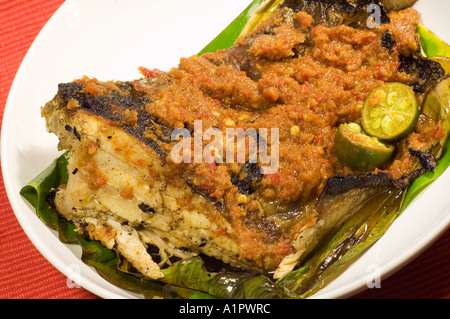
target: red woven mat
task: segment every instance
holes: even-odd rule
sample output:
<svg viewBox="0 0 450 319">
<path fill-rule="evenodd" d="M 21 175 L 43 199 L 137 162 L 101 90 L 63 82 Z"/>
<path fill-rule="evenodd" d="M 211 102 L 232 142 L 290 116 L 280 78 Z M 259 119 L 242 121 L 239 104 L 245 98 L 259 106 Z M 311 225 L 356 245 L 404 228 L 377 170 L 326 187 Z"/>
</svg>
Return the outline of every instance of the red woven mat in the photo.
<svg viewBox="0 0 450 319">
<path fill-rule="evenodd" d="M 0 298 L 7 299 L 31 299 L 35 298 L 46 299 L 99 298 L 82 288 L 70 288 L 67 284 L 67 278 L 51 265 L 37 250 L 26 236 L 15 217 L 8 200 L 3 183 L 0 184 Z M 21 62 L 32 42 L 47 21 L 64 1 L 60 0 L 0 0 L 0 106 L 2 116 L 10 87 Z M 381 282 L 381 288 L 368 289 L 352 298 L 359 298 L 446 299 L 450 297 L 450 230 L 419 257 L 401 270 Z"/>
</svg>

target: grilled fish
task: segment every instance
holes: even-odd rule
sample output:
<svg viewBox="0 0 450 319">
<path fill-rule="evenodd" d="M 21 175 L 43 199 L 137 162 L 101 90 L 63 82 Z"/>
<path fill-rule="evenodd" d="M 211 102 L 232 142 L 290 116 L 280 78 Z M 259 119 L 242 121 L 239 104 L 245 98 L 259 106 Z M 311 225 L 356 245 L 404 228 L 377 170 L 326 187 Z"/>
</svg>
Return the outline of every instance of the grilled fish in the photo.
<svg viewBox="0 0 450 319">
<path fill-rule="evenodd" d="M 210 256 L 237 267 L 262 272 L 276 271 L 275 277 L 280 277 L 294 268 L 298 261 L 309 253 L 321 238 L 351 214 L 364 200 L 338 205 L 329 199 L 361 188 L 404 187 L 424 169 L 411 173 L 428 146 L 439 139 L 437 124 L 423 117 L 415 132 L 398 143 L 395 159 L 367 175 L 353 171 L 338 160 L 334 152 L 334 137 L 339 123 L 360 120 L 361 105 L 368 92 L 384 82 L 397 81 L 412 85 L 419 96 L 427 82 L 422 78 L 420 48 L 416 40 L 417 12 L 411 9 L 389 13 L 378 28 L 337 23 L 327 26 L 320 24 L 320 17 L 308 13 L 302 4 L 285 6 L 257 29 L 240 38 L 232 48 L 182 59 L 177 67 L 165 72 L 142 68 L 143 78 L 127 82 L 104 82 L 87 77 L 59 85 L 58 94 L 42 108 L 48 129 L 59 137 L 59 150 L 70 150 L 69 183 L 58 188 L 54 200 L 58 212 L 76 225 L 79 232 L 120 253 L 142 274 L 153 279 L 162 278 L 161 268 L 177 259 L 186 259 L 199 254 Z M 244 136 L 244 154 L 238 159 L 239 147 L 227 143 L 227 132 L 251 130 L 257 134 Z M 277 169 L 271 172 L 267 159 L 276 154 Z M 213 134 L 221 143 L 197 143 L 207 135 L 210 142 Z M 265 146 L 265 161 L 260 148 L 252 153 L 251 143 Z M 440 70 L 436 67 L 427 77 L 440 77 Z M 149 250 L 157 247 L 159 259 L 153 258 Z M 411 151 L 418 142 L 422 149 Z M 270 139 L 276 131 L 278 140 Z M 179 148 L 182 139 L 186 148 Z M 195 161 L 197 153 L 203 160 Z"/>
</svg>

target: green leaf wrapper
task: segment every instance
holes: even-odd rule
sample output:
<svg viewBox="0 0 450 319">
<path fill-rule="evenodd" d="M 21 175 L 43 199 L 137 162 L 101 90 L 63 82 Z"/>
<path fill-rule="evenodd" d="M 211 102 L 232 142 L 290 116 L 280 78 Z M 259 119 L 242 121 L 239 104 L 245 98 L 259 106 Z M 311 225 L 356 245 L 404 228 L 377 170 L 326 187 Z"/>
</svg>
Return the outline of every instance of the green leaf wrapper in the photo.
<svg viewBox="0 0 450 319">
<path fill-rule="evenodd" d="M 234 44 L 236 40 L 241 34 L 248 22 L 252 17 L 255 12 L 265 0 L 255 0 L 223 31 L 202 50 L 199 55 L 210 52 L 214 52 L 220 49 L 225 49 L 230 47 Z"/>
<path fill-rule="evenodd" d="M 419 23 L 417 30 L 421 37 L 421 42 L 422 48 L 427 57 L 432 57 L 439 56 L 450 57 L 450 46 L 439 38 L 432 32 L 423 25 Z"/>
</svg>

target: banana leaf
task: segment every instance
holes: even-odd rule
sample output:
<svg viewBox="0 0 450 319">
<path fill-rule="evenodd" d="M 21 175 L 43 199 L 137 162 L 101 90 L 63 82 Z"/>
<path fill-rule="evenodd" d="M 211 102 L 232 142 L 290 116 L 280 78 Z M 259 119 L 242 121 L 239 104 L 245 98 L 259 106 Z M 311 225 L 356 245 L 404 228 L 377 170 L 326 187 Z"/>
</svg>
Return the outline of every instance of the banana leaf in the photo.
<svg viewBox="0 0 450 319">
<path fill-rule="evenodd" d="M 395 220 L 408 206 L 417 194 L 441 175 L 450 165 L 450 153 L 446 142 L 436 169 L 418 178 L 407 190 L 389 189 L 376 193 L 338 229 L 328 237 L 318 249 L 294 271 L 275 281 L 264 275 L 251 273 L 215 272 L 208 271 L 203 260 L 199 257 L 177 262 L 162 270 L 164 278 L 157 281 L 150 280 L 140 275 L 124 269 L 121 257 L 113 250 L 107 249 L 97 242 L 87 240 L 75 231 L 75 226 L 59 216 L 55 209 L 47 200 L 58 186 L 68 181 L 67 162 L 70 155 L 67 151 L 21 190 L 21 195 L 33 205 L 39 218 L 49 227 L 58 230 L 61 241 L 65 243 L 75 243 L 81 245 L 83 252 L 82 261 L 95 268 L 100 275 L 118 287 L 142 294 L 146 298 L 174 298 L 197 299 L 220 298 L 259 299 L 294 298 L 307 298 L 324 287 L 344 270 L 346 266 L 381 237 Z M 230 47 L 241 34 L 251 31 L 259 22 L 271 15 L 283 0 L 255 0 L 225 30 L 200 52 L 200 54 Z M 450 56 L 448 46 L 422 26 L 417 29 L 422 38 L 422 45 L 427 55 L 437 54 Z"/>
<path fill-rule="evenodd" d="M 253 16 L 258 14 L 258 12 L 266 12 L 265 8 L 267 7 L 267 2 L 271 3 L 276 2 L 280 2 L 280 0 L 275 1 L 273 0 L 268 1 L 266 0 L 255 0 L 224 30 L 201 51 L 199 55 L 209 52 L 214 52 L 220 49 L 225 49 L 231 47 L 239 36 L 240 36 L 246 26 Z M 265 2 L 264 6 L 262 4 Z"/>
<path fill-rule="evenodd" d="M 422 24 L 419 24 L 417 30 L 421 37 L 421 42 L 422 48 L 425 54 L 429 57 L 441 56 L 450 57 L 450 46 L 439 38 L 431 31 Z"/>
</svg>

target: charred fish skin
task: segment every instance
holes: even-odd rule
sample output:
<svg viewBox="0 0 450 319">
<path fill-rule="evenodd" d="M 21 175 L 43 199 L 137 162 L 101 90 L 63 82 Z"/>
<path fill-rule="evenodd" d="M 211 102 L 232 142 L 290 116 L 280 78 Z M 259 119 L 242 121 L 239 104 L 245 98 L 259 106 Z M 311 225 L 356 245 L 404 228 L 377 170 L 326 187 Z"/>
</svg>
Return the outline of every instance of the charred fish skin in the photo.
<svg viewBox="0 0 450 319">
<path fill-rule="evenodd" d="M 315 26 L 323 23 L 329 26 L 335 26 L 343 24 L 349 25 L 357 27 L 364 26 L 367 21 L 368 15 L 374 13 L 370 6 L 377 5 L 377 14 L 379 14 L 379 22 L 383 24 L 391 22 L 387 12 L 384 8 L 382 1 L 374 0 L 360 0 L 356 1 L 340 0 L 287 0 L 280 6 L 290 8 L 297 12 L 300 11 L 305 11 L 313 16 Z"/>
<path fill-rule="evenodd" d="M 406 73 L 411 74 L 418 74 L 418 81 L 413 83 L 408 83 L 413 89 L 416 93 L 424 93 L 428 87 L 429 87 L 434 83 L 445 75 L 443 67 L 438 63 L 422 56 L 421 52 L 419 47 L 419 50 L 410 56 L 400 56 L 400 63 L 399 70 Z"/>
<path fill-rule="evenodd" d="M 65 103 L 75 103 L 79 108 L 87 111 L 93 114 L 101 116 L 113 122 L 123 123 L 122 127 L 131 134 L 144 141 L 154 149 L 164 162 L 167 154 L 161 147 L 161 143 L 168 143 L 173 129 L 161 124 L 155 116 L 150 116 L 145 110 L 145 105 L 151 101 L 149 97 L 137 91 L 134 87 L 132 83 L 106 83 L 110 87 L 101 88 L 102 84 L 98 82 L 92 85 L 92 90 L 98 90 L 99 92 L 91 94 L 78 82 L 59 84 L 59 91 Z M 144 136 L 149 130 L 153 132 L 159 128 L 163 134 L 153 135 L 157 138 L 153 139 Z M 107 94 L 101 94 L 102 90 L 106 90 Z"/>
<path fill-rule="evenodd" d="M 427 164 L 426 168 L 420 168 L 410 173 L 403 176 L 398 179 L 394 179 L 391 175 L 382 172 L 375 174 L 371 173 L 359 175 L 338 176 L 328 179 L 326 184 L 319 198 L 319 204 L 324 197 L 332 197 L 343 194 L 355 189 L 381 189 L 392 188 L 405 189 L 416 179 L 425 173 L 429 169 L 433 170 L 435 168 L 431 164 Z"/>
</svg>

